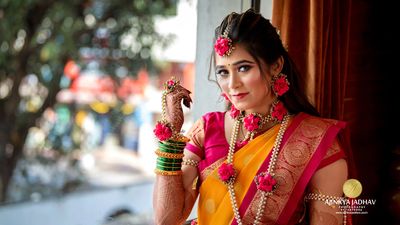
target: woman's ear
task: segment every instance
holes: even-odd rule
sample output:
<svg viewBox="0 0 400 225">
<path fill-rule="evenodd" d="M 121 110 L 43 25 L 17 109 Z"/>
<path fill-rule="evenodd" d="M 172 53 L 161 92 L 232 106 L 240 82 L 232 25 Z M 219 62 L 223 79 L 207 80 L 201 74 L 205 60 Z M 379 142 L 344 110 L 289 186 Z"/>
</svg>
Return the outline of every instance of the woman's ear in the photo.
<svg viewBox="0 0 400 225">
<path fill-rule="evenodd" d="M 281 73 L 282 69 L 283 69 L 284 61 L 283 57 L 281 55 L 272 65 L 271 70 L 272 68 L 272 75 L 276 75 L 280 73 Z"/>
</svg>

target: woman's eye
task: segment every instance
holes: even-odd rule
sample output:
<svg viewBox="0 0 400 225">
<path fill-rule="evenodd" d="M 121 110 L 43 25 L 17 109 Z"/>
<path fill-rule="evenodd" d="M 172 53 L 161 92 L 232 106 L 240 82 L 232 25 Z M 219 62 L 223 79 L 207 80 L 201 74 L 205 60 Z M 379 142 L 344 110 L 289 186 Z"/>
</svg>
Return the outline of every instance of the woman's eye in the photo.
<svg viewBox="0 0 400 225">
<path fill-rule="evenodd" d="M 217 70 L 216 73 L 217 76 L 223 78 L 228 76 L 229 74 L 227 70 Z"/>
<path fill-rule="evenodd" d="M 242 65 L 244 66 L 240 66 L 238 69 L 239 72 L 248 72 L 246 71 L 250 70 L 251 66 L 247 65 Z"/>
</svg>

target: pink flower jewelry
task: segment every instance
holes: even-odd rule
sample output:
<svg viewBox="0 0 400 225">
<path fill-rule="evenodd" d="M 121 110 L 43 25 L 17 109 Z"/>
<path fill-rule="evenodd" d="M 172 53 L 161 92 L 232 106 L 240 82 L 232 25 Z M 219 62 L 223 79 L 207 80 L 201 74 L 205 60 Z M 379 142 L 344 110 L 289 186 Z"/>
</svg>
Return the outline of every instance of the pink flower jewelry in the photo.
<svg viewBox="0 0 400 225">
<path fill-rule="evenodd" d="M 238 118 L 240 114 L 240 110 L 236 109 L 234 105 L 232 104 L 230 112 L 230 116 L 234 119 Z"/>
<path fill-rule="evenodd" d="M 162 94 L 162 109 L 161 120 L 157 122 L 153 132 L 157 138 L 161 141 L 165 141 L 170 139 L 174 137 L 174 135 L 180 135 L 175 133 L 172 124 L 168 123 L 166 119 L 166 95 L 174 90 L 176 86 L 180 84 L 180 82 L 173 77 L 171 79 L 166 81 L 164 84 L 164 90 Z"/>
<path fill-rule="evenodd" d="M 244 125 L 245 128 L 250 132 L 257 130 L 259 127 L 259 123 L 261 119 L 259 116 L 252 114 L 250 114 L 243 119 Z"/>
<path fill-rule="evenodd" d="M 235 170 L 232 164 L 228 163 L 224 163 L 219 167 L 218 172 L 220 178 L 223 182 L 228 183 L 234 180 L 235 176 Z"/>
<path fill-rule="evenodd" d="M 230 101 L 227 95 L 228 94 L 222 93 L 221 95 L 225 100 L 226 101 L 229 103 Z"/>
<path fill-rule="evenodd" d="M 272 82 L 272 89 L 276 96 L 281 96 L 286 93 L 289 89 L 289 86 L 290 84 L 288 80 L 286 75 L 282 73 L 279 73 L 279 74 L 273 77 Z"/>
<path fill-rule="evenodd" d="M 156 124 L 155 129 L 153 131 L 156 137 L 161 141 L 163 141 L 167 140 L 171 138 L 173 133 L 171 128 L 168 125 L 168 124 L 158 121 Z"/>
<path fill-rule="evenodd" d="M 173 91 L 177 85 L 181 84 L 180 83 L 179 81 L 174 78 L 176 77 L 172 77 L 169 81 L 168 79 L 164 84 L 164 88 L 168 93 Z"/>
<path fill-rule="evenodd" d="M 272 195 L 278 184 L 274 177 L 274 168 L 276 164 L 281 143 L 288 124 L 289 119 L 290 117 L 282 102 L 276 100 L 271 107 L 270 114 L 267 116 L 263 116 L 259 114 L 255 113 L 250 114 L 243 118 L 243 115 L 233 105 L 230 114 L 235 120 L 232 133 L 226 162 L 222 163 L 218 169 L 219 180 L 226 184 L 229 192 L 235 219 L 238 225 L 243 225 L 240 214 L 235 191 L 234 186 L 236 175 L 236 171 L 233 162 L 235 147 L 246 144 L 249 140 L 253 139 L 255 132 L 265 123 L 270 121 L 281 122 L 277 137 L 275 140 L 267 170 L 268 171 L 262 172 L 255 176 L 254 181 L 259 191 L 261 191 L 261 200 L 253 224 L 259 224 L 261 220 L 267 199 L 267 196 Z M 238 143 L 237 142 L 237 138 L 240 126 L 243 121 L 244 126 L 248 132 L 244 140 Z"/>
<path fill-rule="evenodd" d="M 255 177 L 255 182 L 257 186 L 258 189 L 265 192 L 270 192 L 274 190 L 275 188 L 276 183 L 277 183 L 275 179 L 268 173 L 261 173 Z"/>
<path fill-rule="evenodd" d="M 224 57 L 229 56 L 232 52 L 234 48 L 232 42 L 232 40 L 228 37 L 229 29 L 230 29 L 229 25 L 228 25 L 223 34 L 224 35 L 219 36 L 216 41 L 214 45 L 214 49 L 217 54 Z"/>
<path fill-rule="evenodd" d="M 197 225 L 198 223 L 197 224 L 197 219 L 195 219 L 191 221 L 191 225 Z"/>
<path fill-rule="evenodd" d="M 284 117 L 287 113 L 287 110 L 283 103 L 281 101 L 277 101 L 272 107 L 273 107 L 272 111 L 271 116 L 279 121 L 282 121 Z"/>
</svg>

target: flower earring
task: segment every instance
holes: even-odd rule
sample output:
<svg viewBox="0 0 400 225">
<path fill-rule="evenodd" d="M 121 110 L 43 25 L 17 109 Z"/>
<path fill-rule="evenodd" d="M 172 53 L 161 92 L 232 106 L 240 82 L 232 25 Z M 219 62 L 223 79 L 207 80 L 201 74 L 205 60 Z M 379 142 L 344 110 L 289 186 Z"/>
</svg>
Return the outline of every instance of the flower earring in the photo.
<svg viewBox="0 0 400 225">
<path fill-rule="evenodd" d="M 225 100 L 227 103 L 230 103 L 230 99 L 228 97 L 226 93 L 221 93 L 221 95 Z"/>
<path fill-rule="evenodd" d="M 289 89 L 289 86 L 290 84 L 288 80 L 286 75 L 282 73 L 280 73 L 274 76 L 273 75 L 271 84 L 272 88 L 273 91 L 276 96 L 281 96 L 286 93 Z"/>
</svg>

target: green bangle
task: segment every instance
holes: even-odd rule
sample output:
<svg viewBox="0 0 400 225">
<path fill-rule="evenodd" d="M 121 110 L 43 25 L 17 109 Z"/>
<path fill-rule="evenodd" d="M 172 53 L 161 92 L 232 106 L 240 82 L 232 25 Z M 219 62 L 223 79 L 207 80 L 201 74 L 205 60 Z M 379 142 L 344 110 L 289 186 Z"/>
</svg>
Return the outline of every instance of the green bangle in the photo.
<svg viewBox="0 0 400 225">
<path fill-rule="evenodd" d="M 178 163 L 180 163 L 184 160 L 180 159 L 174 159 L 162 157 L 158 157 L 157 160 L 163 162 Z"/>
<path fill-rule="evenodd" d="M 162 147 L 159 146 L 159 150 L 162 152 L 172 153 L 177 154 L 182 154 L 184 152 L 182 148 L 182 150 L 174 150 Z"/>
<path fill-rule="evenodd" d="M 186 147 L 184 146 L 172 146 L 165 144 L 161 142 L 159 142 L 159 146 L 160 148 L 164 148 L 172 150 L 182 150 Z"/>
<path fill-rule="evenodd" d="M 182 164 L 180 163 L 175 163 L 161 162 L 157 162 L 157 165 L 160 166 L 166 167 L 177 168 L 181 168 Z"/>
<path fill-rule="evenodd" d="M 182 164 L 181 163 L 175 164 L 164 162 L 157 162 L 157 165 L 164 167 L 175 168 L 181 168 Z"/>
<path fill-rule="evenodd" d="M 164 141 L 164 142 L 159 141 L 160 144 L 163 144 L 168 146 L 177 147 L 185 147 L 186 145 L 186 143 L 180 143 L 168 141 Z"/>
<path fill-rule="evenodd" d="M 181 170 L 181 167 L 169 167 L 158 165 L 157 164 L 156 168 L 164 171 L 176 171 Z"/>
<path fill-rule="evenodd" d="M 186 146 L 186 142 L 180 142 L 168 140 L 169 141 L 165 141 L 164 144 L 166 144 L 170 146 L 184 147 Z"/>
</svg>

